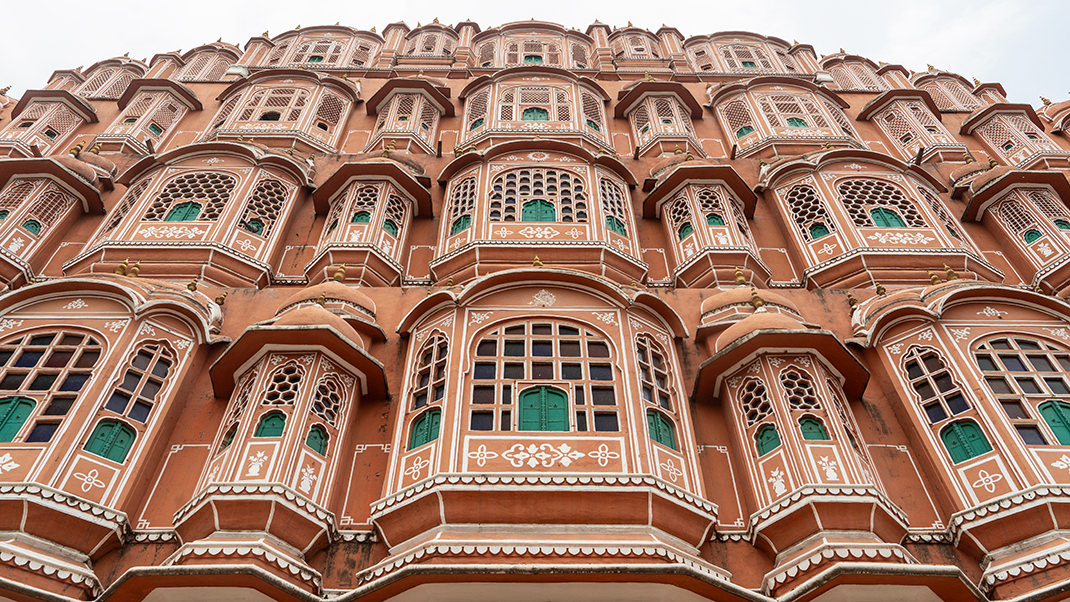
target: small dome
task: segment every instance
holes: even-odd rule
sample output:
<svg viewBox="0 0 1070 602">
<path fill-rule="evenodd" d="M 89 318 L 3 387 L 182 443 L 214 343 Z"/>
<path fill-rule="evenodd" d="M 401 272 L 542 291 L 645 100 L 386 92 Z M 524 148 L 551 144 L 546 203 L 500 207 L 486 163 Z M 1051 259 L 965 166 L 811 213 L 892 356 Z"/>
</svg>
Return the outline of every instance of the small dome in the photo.
<svg viewBox="0 0 1070 602">
<path fill-rule="evenodd" d="M 96 171 L 91 165 L 85 162 L 68 155 L 60 155 L 52 157 L 54 160 L 83 179 L 91 183 L 95 183 L 98 179 Z"/>
<path fill-rule="evenodd" d="M 1070 100 L 1060 101 L 1062 102 L 1055 103 L 1046 107 L 1046 114 L 1054 117 L 1070 107 Z"/>
<path fill-rule="evenodd" d="M 343 319 L 337 315 L 317 305 L 310 305 L 297 308 L 285 313 L 271 325 L 276 326 L 328 326 L 332 327 L 353 343 L 363 348 L 363 340 L 357 332 Z"/>
<path fill-rule="evenodd" d="M 732 305 L 750 304 L 752 299 L 750 288 L 742 286 L 709 296 L 702 302 L 700 315 L 704 317 L 709 314 Z M 759 292 L 761 298 L 765 303 L 782 307 L 796 314 L 801 315 L 796 305 L 785 297 L 773 292 L 764 290 Z"/>
<path fill-rule="evenodd" d="M 963 179 L 971 175 L 990 169 L 986 158 L 981 160 L 976 160 L 956 168 L 950 173 L 950 182 L 954 185 Z"/>
<path fill-rule="evenodd" d="M 973 180 L 970 185 L 970 191 L 975 193 L 981 190 L 990 183 L 1008 173 L 1016 169 L 1012 166 L 997 166 L 987 171 L 987 172 Z"/>
<path fill-rule="evenodd" d="M 719 335 L 716 339 L 714 353 L 719 352 L 736 340 L 756 331 L 763 330 L 807 330 L 805 326 L 797 320 L 781 313 L 761 312 L 749 316 L 732 325 Z"/>
<path fill-rule="evenodd" d="M 83 152 L 76 158 L 97 168 L 105 174 L 110 176 L 116 173 L 116 164 L 109 159 L 98 154 L 90 152 Z"/>
<path fill-rule="evenodd" d="M 374 320 L 376 310 L 375 305 L 371 298 L 354 288 L 333 280 L 304 289 L 292 296 L 279 307 L 278 314 L 297 304 L 316 300 L 323 296 L 326 302 L 337 302 L 354 307 Z"/>
</svg>

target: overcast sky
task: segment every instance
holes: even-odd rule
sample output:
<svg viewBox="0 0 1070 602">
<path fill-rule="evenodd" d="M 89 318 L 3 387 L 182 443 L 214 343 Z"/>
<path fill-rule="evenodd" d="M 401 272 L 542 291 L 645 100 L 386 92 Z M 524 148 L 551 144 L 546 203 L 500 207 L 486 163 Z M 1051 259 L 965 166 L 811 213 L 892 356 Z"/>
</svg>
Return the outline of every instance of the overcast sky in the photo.
<svg viewBox="0 0 1070 602">
<path fill-rule="evenodd" d="M 732 30 L 746 30 L 812 44 L 821 55 L 843 49 L 879 61 L 902 64 L 912 70 L 924 70 L 927 63 L 972 78 L 1003 83 L 1011 101 L 1038 105 L 1041 94 L 1057 102 L 1070 97 L 1070 74 L 1057 41 L 1065 38 L 1070 15 L 1070 2 L 1063 0 L 903 0 L 877 3 L 872 0 L 805 2 L 786 0 L 689 1 L 581 0 L 541 0 L 537 2 L 457 2 L 422 0 L 266 0 L 235 2 L 224 0 L 103 0 L 96 2 L 65 0 L 9 0 L 4 2 L 6 31 L 0 42 L 0 87 L 10 85 L 15 96 L 28 88 L 42 88 L 53 70 L 94 63 L 129 51 L 131 57 L 148 59 L 155 53 L 190 48 L 219 38 L 240 45 L 267 29 L 274 35 L 296 27 L 340 22 L 363 30 L 402 20 L 412 27 L 436 18 L 446 25 L 470 18 L 485 29 L 502 23 L 536 18 L 583 30 L 596 19 L 615 27 L 631 23 L 655 31 L 663 22 L 689 36 Z"/>
</svg>

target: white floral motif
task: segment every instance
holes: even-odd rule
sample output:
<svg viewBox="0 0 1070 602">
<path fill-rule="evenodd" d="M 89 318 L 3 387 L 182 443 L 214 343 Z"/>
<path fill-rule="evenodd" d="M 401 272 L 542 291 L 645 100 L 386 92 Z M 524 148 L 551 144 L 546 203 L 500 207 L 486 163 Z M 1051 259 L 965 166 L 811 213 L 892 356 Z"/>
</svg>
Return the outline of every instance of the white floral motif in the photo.
<svg viewBox="0 0 1070 602">
<path fill-rule="evenodd" d="M 217 157 L 213 157 L 202 161 L 207 164 L 212 165 L 223 162 L 223 160 Z"/>
<path fill-rule="evenodd" d="M 819 254 L 831 254 L 835 251 L 837 247 L 831 244 L 826 242 L 818 251 Z"/>
<path fill-rule="evenodd" d="M 241 250 L 246 252 L 252 249 L 256 249 L 258 245 L 253 243 L 247 239 L 242 239 L 238 244 L 238 246 Z"/>
<path fill-rule="evenodd" d="M 182 238 L 193 239 L 202 236 L 206 231 L 198 227 L 178 226 L 150 226 L 139 229 L 138 233 L 139 235 L 152 238 Z"/>
<path fill-rule="evenodd" d="M 593 312 L 594 317 L 604 323 L 611 325 L 616 325 L 617 323 L 614 312 Z"/>
<path fill-rule="evenodd" d="M 407 468 L 405 470 L 403 474 L 410 477 L 414 480 L 419 480 L 422 473 L 423 469 L 430 466 L 430 461 L 422 456 L 420 457 L 414 458 L 413 463 Z"/>
<path fill-rule="evenodd" d="M 601 443 L 599 448 L 588 453 L 588 457 L 597 460 L 600 467 L 606 467 L 609 460 L 620 458 L 620 454 L 609 449 L 606 443 Z"/>
<path fill-rule="evenodd" d="M 92 489 L 105 486 L 105 483 L 99 480 L 99 471 L 95 468 L 85 473 L 74 473 L 72 476 L 77 479 L 82 481 L 81 488 L 82 492 L 88 492 Z"/>
<path fill-rule="evenodd" d="M 155 330 L 148 322 L 143 322 L 138 332 L 138 335 L 142 335 L 155 336 Z"/>
<path fill-rule="evenodd" d="M 443 319 L 442 324 L 443 326 L 448 327 L 452 326 L 454 322 L 454 317 L 456 317 L 452 314 Z"/>
<path fill-rule="evenodd" d="M 735 388 L 740 384 L 741 378 L 739 377 L 731 377 L 728 382 L 730 387 Z"/>
<path fill-rule="evenodd" d="M 769 358 L 769 362 L 773 367 L 778 367 L 783 364 L 785 360 L 779 357 Z"/>
<path fill-rule="evenodd" d="M 895 354 L 901 354 L 902 350 L 902 344 L 895 344 L 891 345 L 888 345 L 887 348 L 890 351 Z"/>
<path fill-rule="evenodd" d="M 1045 328 L 1051 335 L 1056 336 L 1064 340 L 1070 340 L 1070 332 L 1065 328 Z"/>
<path fill-rule="evenodd" d="M 918 335 L 918 339 L 924 341 L 931 341 L 933 337 L 933 334 L 931 330 L 927 330 Z"/>
<path fill-rule="evenodd" d="M 470 315 L 470 319 L 469 323 L 474 324 L 480 324 L 482 323 L 492 316 L 492 312 L 472 312 Z"/>
<path fill-rule="evenodd" d="M 0 321 L 0 331 L 9 329 L 19 327 L 23 324 L 23 320 L 4 319 Z"/>
<path fill-rule="evenodd" d="M 551 238 L 555 238 L 559 233 L 559 231 L 551 227 L 537 227 L 527 226 L 517 232 L 526 238 L 534 238 L 538 239 Z"/>
<path fill-rule="evenodd" d="M 502 225 L 497 231 L 493 232 L 499 236 L 499 237 L 504 238 L 510 235 L 511 231 Z"/>
<path fill-rule="evenodd" d="M 127 325 L 126 324 L 130 321 L 128 320 L 115 320 L 105 324 L 105 327 L 109 329 L 113 333 L 117 332 Z"/>
<path fill-rule="evenodd" d="M 566 232 L 571 238 L 576 239 L 585 232 L 575 227 L 572 228 L 572 229 Z"/>
<path fill-rule="evenodd" d="M 191 342 L 185 339 L 179 339 L 174 343 L 176 348 L 183 350 L 190 346 Z"/>
<path fill-rule="evenodd" d="M 529 158 L 536 161 L 541 161 L 545 160 L 549 158 L 549 154 L 544 152 L 533 152 L 528 154 Z"/>
<path fill-rule="evenodd" d="M 996 484 L 1004 478 L 1000 473 L 992 474 L 983 469 L 978 471 L 977 475 L 978 479 L 971 485 L 975 488 L 982 487 L 989 493 L 994 493 Z"/>
<path fill-rule="evenodd" d="M 87 307 L 89 304 L 80 298 L 78 298 L 63 306 L 64 309 L 72 310 L 73 309 L 79 309 Z"/>
<path fill-rule="evenodd" d="M 852 163 L 845 166 L 847 167 L 854 170 L 859 170 L 863 169 L 863 166 L 859 164 L 855 163 Z"/>
<path fill-rule="evenodd" d="M 262 451 L 259 451 L 255 454 L 248 457 L 249 464 L 246 476 L 259 476 L 261 469 L 268 459 L 268 455 Z"/>
<path fill-rule="evenodd" d="M 556 301 L 556 296 L 544 289 L 542 289 L 533 296 L 533 300 L 528 303 L 531 305 L 542 307 L 551 307 Z"/>
<path fill-rule="evenodd" d="M 869 235 L 867 239 L 877 241 L 884 244 L 907 244 L 911 245 L 931 243 L 935 239 L 920 233 L 888 232 L 880 232 Z"/>
<path fill-rule="evenodd" d="M 783 495 L 787 490 L 784 479 L 785 475 L 783 471 L 778 467 L 770 471 L 770 476 L 767 481 L 772 484 L 774 490 L 774 494 L 778 496 Z"/>
<path fill-rule="evenodd" d="M 486 449 L 486 444 L 481 444 L 476 450 L 469 452 L 468 457 L 475 459 L 476 463 L 480 468 L 486 465 L 487 460 L 493 459 L 499 457 L 498 453 Z"/>
<path fill-rule="evenodd" d="M 25 244 L 25 240 L 21 237 L 15 237 L 9 244 L 8 249 L 12 252 L 18 252 Z"/>
<path fill-rule="evenodd" d="M 1045 257 L 1049 257 L 1054 254 L 1054 251 L 1047 242 L 1042 242 L 1037 248 L 1041 254 Z"/>
<path fill-rule="evenodd" d="M 563 443 L 556 447 L 552 444 L 546 443 L 539 445 L 533 443 L 526 445 L 518 443 L 502 454 L 502 457 L 509 461 L 514 468 L 519 468 L 526 465 L 532 468 L 540 467 L 551 468 L 558 464 L 564 467 L 568 467 L 574 461 L 586 455 L 570 447 L 567 443 Z"/>
<path fill-rule="evenodd" d="M 1051 466 L 1057 468 L 1066 470 L 1070 473 L 1070 458 L 1067 454 L 1063 454 L 1060 458 L 1051 463 Z M 2 462 L 4 458 L 0 458 L 0 462 Z"/>
<path fill-rule="evenodd" d="M 315 473 L 315 468 L 310 465 L 304 467 L 301 472 L 300 484 L 298 488 L 305 494 L 309 494 L 314 484 L 318 477 Z"/>
<path fill-rule="evenodd" d="M 659 464 L 659 466 L 670 479 L 671 481 L 676 482 L 679 477 L 683 475 L 683 471 L 675 465 L 674 459 L 670 458 L 667 460 Z"/>
<path fill-rule="evenodd" d="M 0 455 L 0 474 L 11 471 L 21 466 L 16 462 L 12 458 L 9 453 L 5 453 L 2 455 Z"/>
<path fill-rule="evenodd" d="M 953 337 L 957 342 L 961 342 L 965 340 L 969 337 L 970 329 L 968 328 L 951 328 L 950 331 Z"/>
<path fill-rule="evenodd" d="M 809 357 L 803 356 L 801 357 L 796 358 L 796 360 L 799 364 L 808 367 L 812 366 L 811 365 L 811 360 Z"/>
<path fill-rule="evenodd" d="M 840 480 L 837 469 L 839 464 L 835 460 L 831 460 L 826 456 L 822 456 L 817 463 L 821 466 L 825 473 L 825 478 L 828 480 Z"/>
<path fill-rule="evenodd" d="M 990 306 L 985 306 L 982 311 L 978 311 L 976 315 L 983 315 L 989 317 L 996 317 L 1004 315 L 1007 315 L 1008 312 L 1002 311 Z"/>
</svg>

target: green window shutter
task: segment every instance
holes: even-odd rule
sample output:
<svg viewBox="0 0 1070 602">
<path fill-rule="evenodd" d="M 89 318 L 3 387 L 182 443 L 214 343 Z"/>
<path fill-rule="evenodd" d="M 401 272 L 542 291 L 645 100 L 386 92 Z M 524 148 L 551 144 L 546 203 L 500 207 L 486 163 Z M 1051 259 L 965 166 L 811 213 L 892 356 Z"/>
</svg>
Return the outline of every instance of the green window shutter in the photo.
<svg viewBox="0 0 1070 602">
<path fill-rule="evenodd" d="M 706 215 L 706 222 L 708 226 L 724 226 L 725 224 L 723 218 L 719 215 L 715 213 L 711 213 Z"/>
<path fill-rule="evenodd" d="M 659 412 L 652 410 L 647 410 L 647 417 L 648 428 L 651 439 L 674 450 L 677 450 L 672 423 L 669 419 Z"/>
<path fill-rule="evenodd" d="M 414 421 L 411 430 L 409 449 L 413 449 L 435 440 L 438 438 L 441 418 L 441 411 L 437 409 L 433 409 L 424 413 Z"/>
<path fill-rule="evenodd" d="M 154 123 L 149 123 L 148 130 L 157 137 L 163 133 L 163 129 L 158 125 Z"/>
<path fill-rule="evenodd" d="M 804 440 L 830 440 L 828 433 L 821 421 L 812 417 L 804 417 L 799 420 L 800 431 Z"/>
<path fill-rule="evenodd" d="M 392 236 L 397 237 L 399 231 L 398 226 L 394 221 L 390 220 L 385 220 L 383 224 L 383 229 L 387 232 Z"/>
<path fill-rule="evenodd" d="M 481 118 L 474 120 L 470 126 L 470 131 L 477 129 L 483 126 L 485 122 L 484 118 Z"/>
<path fill-rule="evenodd" d="M 32 412 L 36 404 L 30 399 L 18 397 L 13 397 L 0 401 L 0 442 L 12 442 Z"/>
<path fill-rule="evenodd" d="M 596 132 L 600 132 L 600 128 L 598 124 L 594 121 L 590 119 L 587 119 L 585 123 L 586 123 L 587 127 L 588 127 L 596 131 Z"/>
<path fill-rule="evenodd" d="M 822 223 L 818 223 L 810 226 L 808 230 L 810 235 L 811 240 L 816 240 L 821 238 L 830 234 L 830 231 L 827 226 Z"/>
<path fill-rule="evenodd" d="M 471 225 L 471 216 L 467 215 L 462 215 L 454 221 L 451 227 L 450 235 L 454 235 L 470 227 Z"/>
<path fill-rule="evenodd" d="M 1042 234 L 1038 230 L 1034 229 L 1029 229 L 1022 235 L 1026 243 L 1031 243 L 1041 238 Z"/>
<path fill-rule="evenodd" d="M 522 221 L 537 222 L 552 222 L 556 221 L 555 208 L 553 204 L 547 201 L 541 200 L 534 200 L 528 202 L 523 205 L 521 219 Z"/>
<path fill-rule="evenodd" d="M 759 457 L 775 449 L 781 445 L 781 440 L 775 426 L 768 424 L 759 428 L 755 436 Z"/>
<path fill-rule="evenodd" d="M 800 118 L 794 117 L 787 119 L 787 125 L 790 127 L 808 127 L 806 121 Z"/>
<path fill-rule="evenodd" d="M 895 228 L 906 227 L 906 224 L 898 214 L 891 210 L 883 208 L 874 208 L 870 213 L 875 225 L 879 227 L 893 227 Z"/>
<path fill-rule="evenodd" d="M 523 61 L 526 64 L 543 64 L 543 57 L 540 55 L 525 55 Z"/>
<path fill-rule="evenodd" d="M 754 128 L 748 125 L 740 128 L 736 131 L 737 140 L 754 132 Z"/>
<path fill-rule="evenodd" d="M 27 221 L 21 226 L 26 230 L 31 233 L 35 235 L 39 234 L 42 228 L 41 224 L 37 221 L 32 219 Z"/>
<path fill-rule="evenodd" d="M 254 218 L 245 222 L 242 226 L 245 230 L 253 234 L 259 235 L 263 233 L 264 225 L 262 221 Z"/>
<path fill-rule="evenodd" d="M 222 440 L 220 448 L 221 450 L 227 448 L 233 441 L 236 435 L 238 424 L 234 424 L 225 434 Z"/>
<path fill-rule="evenodd" d="M 682 240 L 694 232 L 694 227 L 688 222 L 686 222 L 680 226 L 678 230 L 678 236 L 680 240 Z"/>
<path fill-rule="evenodd" d="M 194 221 L 198 216 L 202 207 L 201 204 L 190 201 L 173 206 L 163 221 L 174 222 Z"/>
<path fill-rule="evenodd" d="M 519 410 L 520 408 L 519 431 L 569 431 L 567 396 L 560 390 L 548 387 L 539 387 L 525 391 L 520 397 Z"/>
<path fill-rule="evenodd" d="M 1058 229 L 1063 230 L 1070 230 L 1070 222 L 1060 219 L 1054 222 Z"/>
<path fill-rule="evenodd" d="M 1070 404 L 1060 401 L 1051 401 L 1043 403 L 1039 408 L 1041 415 L 1051 429 L 1060 445 L 1070 445 Z"/>
<path fill-rule="evenodd" d="M 134 441 L 136 433 L 133 429 L 124 424 L 114 421 L 101 421 L 97 425 L 84 446 L 83 450 L 119 463 L 124 461 Z"/>
<path fill-rule="evenodd" d="M 283 433 L 285 429 L 286 415 L 280 412 L 271 412 L 262 416 L 257 426 L 254 437 L 280 437 Z"/>
<path fill-rule="evenodd" d="M 324 455 L 326 451 L 328 437 L 324 428 L 318 425 L 314 425 L 310 430 L 306 438 L 305 444 L 321 455 Z"/>
<path fill-rule="evenodd" d="M 531 107 L 524 110 L 522 114 L 522 121 L 549 121 L 549 114 L 546 109 L 538 107 Z"/>
<path fill-rule="evenodd" d="M 370 223 L 371 213 L 367 211 L 359 211 L 354 214 L 352 218 L 351 223 Z"/>
<path fill-rule="evenodd" d="M 614 216 L 606 216 L 606 225 L 609 230 L 617 233 L 621 235 L 626 235 L 626 231 L 624 225 L 619 219 Z"/>
<path fill-rule="evenodd" d="M 956 464 L 990 451 L 991 447 L 980 428 L 977 424 L 971 421 L 963 421 L 950 424 L 941 432 L 940 437 L 952 460 Z"/>
<path fill-rule="evenodd" d="M 1 221 L 7 218 L 10 214 L 10 212 L 6 210 L 0 210 L 0 221 Z"/>
</svg>

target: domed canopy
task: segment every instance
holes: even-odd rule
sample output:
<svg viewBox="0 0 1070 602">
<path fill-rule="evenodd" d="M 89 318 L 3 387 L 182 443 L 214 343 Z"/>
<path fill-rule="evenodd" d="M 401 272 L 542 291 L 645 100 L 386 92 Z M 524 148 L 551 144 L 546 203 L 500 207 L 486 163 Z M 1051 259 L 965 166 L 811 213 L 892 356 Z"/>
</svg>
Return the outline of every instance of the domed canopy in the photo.
<svg viewBox="0 0 1070 602">
<path fill-rule="evenodd" d="M 752 300 L 751 289 L 743 286 L 709 296 L 702 302 L 700 314 L 703 323 L 707 323 L 715 312 L 728 309 L 734 306 L 750 305 Z M 781 295 L 770 291 L 762 291 L 761 298 L 766 305 L 778 306 L 791 312 L 801 317 L 801 313 L 795 303 Z"/>
<path fill-rule="evenodd" d="M 715 342 L 715 352 L 720 352 L 734 342 L 745 338 L 753 333 L 772 330 L 787 331 L 804 331 L 808 329 L 799 321 L 785 314 L 763 311 L 746 317 L 727 328 L 718 336 Z"/>
<path fill-rule="evenodd" d="M 314 286 L 303 289 L 292 296 L 279 306 L 276 315 L 280 315 L 292 306 L 305 302 L 316 301 L 322 297 L 327 303 L 332 301 L 351 306 L 373 320 L 375 319 L 375 305 L 371 298 L 353 287 L 332 280 Z"/>
<path fill-rule="evenodd" d="M 358 346 L 362 346 L 363 341 L 359 334 L 342 318 L 318 305 L 306 305 L 286 312 L 274 322 L 272 326 L 321 326 L 326 325 L 334 328 Z"/>
</svg>

